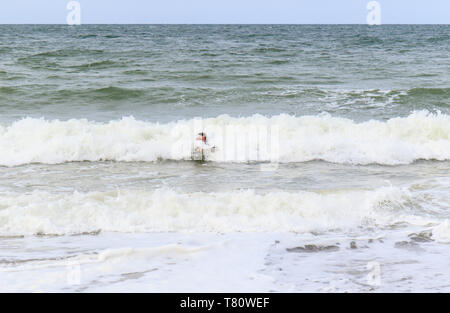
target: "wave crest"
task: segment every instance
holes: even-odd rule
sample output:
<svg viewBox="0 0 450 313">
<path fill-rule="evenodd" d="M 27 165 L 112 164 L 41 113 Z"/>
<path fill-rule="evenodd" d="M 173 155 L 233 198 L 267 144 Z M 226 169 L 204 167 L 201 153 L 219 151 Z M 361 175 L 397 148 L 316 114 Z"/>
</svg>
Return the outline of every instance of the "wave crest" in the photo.
<svg viewBox="0 0 450 313">
<path fill-rule="evenodd" d="M 387 121 L 378 121 L 374 120 L 358 123 L 349 119 L 324 115 L 296 117 L 284 114 L 271 117 L 256 115 L 250 117 L 234 118 L 227 115 L 222 115 L 215 118 L 183 120 L 164 124 L 146 122 L 127 117 L 105 123 L 92 122 L 85 119 L 74 119 L 65 121 L 28 118 L 0 127 L 0 165 L 9 166 L 33 163 L 44 163 L 51 164 L 75 161 L 99 161 L 103 160 L 126 161 L 154 161 L 159 159 L 176 160 L 189 160 L 196 132 L 203 131 L 207 133 L 211 144 L 216 145 L 219 149 L 209 157 L 211 161 L 222 162 L 261 161 L 290 162 L 303 162 L 313 160 L 321 160 L 338 163 L 361 164 L 375 163 L 392 165 L 410 163 L 420 159 L 431 160 L 450 160 L 450 116 L 440 113 L 433 114 L 425 111 L 417 111 L 406 117 L 393 118 Z"/>
<path fill-rule="evenodd" d="M 259 194 L 251 190 L 216 193 L 182 193 L 168 189 L 161 189 L 152 191 L 124 190 L 101 192 L 58 194 L 41 191 L 35 191 L 29 194 L 5 193 L 0 194 L 0 234 L 5 235 L 62 234 L 86 233 L 102 231 L 127 232 L 166 232 L 170 231 L 187 232 L 257 232 L 272 231 L 317 232 L 388 225 L 400 222 L 428 223 L 427 218 L 423 221 L 417 216 L 409 215 L 406 208 L 410 197 L 407 191 L 392 187 L 384 187 L 373 190 L 350 190 L 314 192 L 301 191 L 297 192 L 286 192 L 282 191 Z"/>
</svg>

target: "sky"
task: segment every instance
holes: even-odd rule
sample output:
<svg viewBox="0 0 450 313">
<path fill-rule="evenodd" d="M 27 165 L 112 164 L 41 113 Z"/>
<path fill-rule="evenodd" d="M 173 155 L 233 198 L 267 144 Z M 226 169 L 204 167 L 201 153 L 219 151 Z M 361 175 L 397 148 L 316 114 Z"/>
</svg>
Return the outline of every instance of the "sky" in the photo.
<svg viewBox="0 0 450 313">
<path fill-rule="evenodd" d="M 325 24 L 365 24 L 370 10 L 366 9 L 370 0 L 158 0 L 77 0 L 80 4 L 80 20 L 82 24 L 185 24 Z M 380 18 L 381 24 L 450 24 L 450 0 L 378 0 L 380 7 Z M 0 0 L 0 24 L 65 24 L 69 13 L 66 5 L 72 0 Z"/>
</svg>

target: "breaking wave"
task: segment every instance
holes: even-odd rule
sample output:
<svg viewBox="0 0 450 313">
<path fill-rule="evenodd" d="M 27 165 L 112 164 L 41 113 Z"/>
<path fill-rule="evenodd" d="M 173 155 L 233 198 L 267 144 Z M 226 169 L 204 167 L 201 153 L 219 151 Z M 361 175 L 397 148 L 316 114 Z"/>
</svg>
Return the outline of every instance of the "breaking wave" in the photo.
<svg viewBox="0 0 450 313">
<path fill-rule="evenodd" d="M 372 120 L 358 123 L 350 119 L 335 117 L 325 114 L 297 117 L 285 114 L 269 117 L 258 115 L 237 118 L 226 115 L 221 115 L 215 118 L 183 120 L 164 124 L 146 122 L 127 117 L 105 123 L 94 122 L 83 119 L 72 119 L 67 121 L 26 118 L 7 125 L 0 125 L 0 165 L 11 166 L 33 163 L 53 164 L 76 161 L 100 161 L 104 160 L 125 161 L 190 160 L 195 134 L 200 131 L 206 132 L 210 143 L 218 147 L 217 151 L 209 156 L 210 161 L 223 162 L 268 161 L 284 162 L 303 162 L 313 160 L 322 160 L 335 163 L 364 164 L 376 163 L 389 165 L 408 164 L 420 159 L 429 160 L 450 160 L 450 116 L 442 113 L 432 113 L 425 111 L 416 111 L 405 117 L 392 118 L 386 121 Z"/>
<path fill-rule="evenodd" d="M 409 208 L 412 195 L 406 190 L 394 187 L 383 187 L 372 190 L 338 190 L 315 192 L 300 191 L 296 192 L 275 191 L 259 194 L 252 190 L 235 191 L 216 193 L 182 193 L 169 189 L 159 189 L 150 191 L 138 190 L 121 190 L 105 192 L 77 192 L 64 194 L 36 191 L 27 194 L 9 193 L 0 193 L 0 235 L 67 234 L 109 232 L 226 232 L 317 232 L 389 226 L 396 223 L 410 223 L 423 226 L 431 221 L 427 218 L 413 214 Z"/>
</svg>

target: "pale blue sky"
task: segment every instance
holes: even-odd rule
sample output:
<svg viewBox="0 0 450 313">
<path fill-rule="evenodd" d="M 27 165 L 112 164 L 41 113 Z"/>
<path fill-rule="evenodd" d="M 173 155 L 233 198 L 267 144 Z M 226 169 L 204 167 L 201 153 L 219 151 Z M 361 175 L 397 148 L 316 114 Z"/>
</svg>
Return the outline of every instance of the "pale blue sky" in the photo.
<svg viewBox="0 0 450 313">
<path fill-rule="evenodd" d="M 231 23 L 257 23 L 332 24 L 336 23 L 351 24 L 355 23 L 362 24 L 366 23 L 367 10 L 366 6 L 369 0 L 159 0 L 79 0 L 81 7 L 81 24 L 104 23 Z M 450 24 L 450 0 L 378 0 L 381 6 L 381 24 Z M 0 7 L 0 24 L 23 23 L 49 23 L 61 24 L 66 23 L 67 10 L 66 6 L 69 0 L 2 0 Z"/>
</svg>

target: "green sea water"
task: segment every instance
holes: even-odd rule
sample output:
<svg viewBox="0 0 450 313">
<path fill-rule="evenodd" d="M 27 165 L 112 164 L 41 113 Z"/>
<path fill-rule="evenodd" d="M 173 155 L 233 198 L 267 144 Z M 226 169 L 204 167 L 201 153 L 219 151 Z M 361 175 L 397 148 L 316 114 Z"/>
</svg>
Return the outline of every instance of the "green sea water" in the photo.
<svg viewBox="0 0 450 313">
<path fill-rule="evenodd" d="M 165 122 L 185 117 L 214 117 L 220 114 L 243 116 L 259 113 L 272 115 L 282 113 L 301 115 L 325 112 L 358 120 L 383 119 L 406 115 L 413 110 L 438 110 L 448 114 L 450 105 L 450 66 L 448 58 L 450 50 L 449 25 L 383 25 L 379 27 L 342 25 L 84 25 L 75 27 L 60 25 L 2 25 L 0 29 L 0 109 L 2 120 L 12 120 L 27 116 L 65 119 L 88 116 L 93 119 L 103 121 L 130 115 L 140 119 Z"/>
<path fill-rule="evenodd" d="M 450 292 L 448 261 L 450 257 L 450 25 L 172 25 L 0 25 L 0 291 L 95 292 L 99 291 L 204 292 L 331 292 Z M 217 148 L 204 163 L 191 160 L 191 146 L 199 131 L 207 133 L 208 141 Z"/>
</svg>

